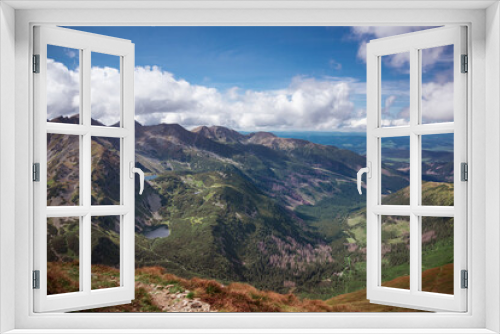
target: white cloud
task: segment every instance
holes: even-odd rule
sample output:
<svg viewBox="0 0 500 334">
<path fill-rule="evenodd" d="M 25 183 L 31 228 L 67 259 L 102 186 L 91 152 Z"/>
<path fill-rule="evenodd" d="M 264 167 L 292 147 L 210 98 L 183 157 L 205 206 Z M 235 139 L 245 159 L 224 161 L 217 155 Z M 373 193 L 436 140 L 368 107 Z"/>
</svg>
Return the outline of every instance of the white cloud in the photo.
<svg viewBox="0 0 500 334">
<path fill-rule="evenodd" d="M 136 119 L 143 124 L 148 125 L 162 123 L 178 123 L 188 128 L 200 125 L 219 125 L 241 130 L 318 130 L 329 131 L 341 129 L 364 129 L 366 122 L 365 109 L 356 109 L 351 99 L 353 95 L 364 94 L 365 85 L 349 78 L 325 78 L 320 80 L 306 77 L 296 77 L 290 82 L 289 86 L 279 90 L 258 91 L 250 90 L 242 90 L 236 87 L 223 91 L 200 85 L 194 85 L 182 79 L 175 78 L 173 74 L 156 67 L 146 67 L 135 68 L 135 85 Z M 94 67 L 92 71 L 92 108 L 93 116 L 106 125 L 114 124 L 119 101 L 119 72 L 115 69 Z M 70 115 L 74 113 L 78 100 L 73 93 L 78 86 L 78 72 L 69 70 L 61 63 L 53 63 L 53 76 L 49 78 L 49 86 L 54 87 L 62 86 L 66 89 L 54 89 L 53 94 L 48 96 L 49 104 L 59 107 L 52 115 Z M 55 83 L 61 77 L 65 78 L 63 82 Z"/>
<path fill-rule="evenodd" d="M 366 62 L 366 45 L 369 40 L 387 37 L 421 30 L 423 29 L 419 27 L 405 26 L 356 26 L 351 28 L 352 36 L 355 39 L 361 40 L 358 48 L 357 57 L 365 62 Z M 399 59 L 395 63 L 395 65 L 399 64 L 405 59 L 398 55 Z"/>
<path fill-rule="evenodd" d="M 342 68 L 342 64 L 338 62 L 334 59 L 330 59 L 329 61 L 329 65 L 332 69 L 337 70 L 341 70 Z"/>
<path fill-rule="evenodd" d="M 401 26 L 356 26 L 351 28 L 351 37 L 360 41 L 358 48 L 357 57 L 366 63 L 366 45 L 369 40 L 387 37 L 424 30 L 429 29 L 429 27 Z M 395 68 L 407 68 L 409 60 L 409 53 L 402 53 L 384 57 L 384 61 L 386 65 Z M 434 48 L 430 55 L 424 60 L 423 65 L 424 68 L 434 65 L 437 62 L 443 60 L 442 55 L 442 51 L 438 48 Z"/>
<path fill-rule="evenodd" d="M 64 48 L 64 53 L 65 53 L 67 57 L 71 58 L 75 58 L 77 54 L 77 50 L 73 49 Z"/>
<path fill-rule="evenodd" d="M 355 37 L 356 36 L 360 38 L 365 37 L 382 38 L 397 35 L 428 29 L 427 27 L 403 26 L 355 26 L 350 29 Z"/>
<path fill-rule="evenodd" d="M 357 54 L 357 58 L 363 60 L 363 62 L 366 62 L 367 53 L 366 49 L 367 41 L 361 41 L 359 46 L 358 49 Z"/>
<path fill-rule="evenodd" d="M 119 122 L 120 118 L 120 74 L 118 70 L 114 68 L 106 67 L 102 68 L 98 67 L 92 67 L 91 72 L 91 117 L 98 120 L 105 125 L 111 125 Z"/>
<path fill-rule="evenodd" d="M 454 108 L 453 107 L 454 101 L 453 82 L 441 83 L 431 82 L 422 85 L 422 117 L 424 122 L 429 123 L 453 121 Z"/>
<path fill-rule="evenodd" d="M 79 78 L 79 70 L 70 70 L 61 63 L 55 62 L 51 59 L 47 59 L 47 118 L 52 119 L 61 116 L 68 116 L 76 114 L 79 112 L 79 88 L 78 84 Z"/>
<path fill-rule="evenodd" d="M 397 97 L 396 95 L 389 95 L 385 100 L 384 107 L 382 110 L 382 114 L 388 114 L 390 113 L 390 109 Z"/>
<path fill-rule="evenodd" d="M 385 127 L 404 126 L 409 125 L 409 123 L 408 119 L 401 118 L 399 119 L 382 119 L 381 122 L 382 126 Z"/>
<path fill-rule="evenodd" d="M 451 63 L 453 60 L 453 51 L 452 47 L 448 46 L 444 46 L 442 47 L 438 47 L 430 48 L 422 50 L 422 66 L 424 70 L 426 70 L 433 67 L 434 64 L 439 63 Z"/>
<path fill-rule="evenodd" d="M 403 53 L 399 53 L 391 55 L 383 56 L 384 65 L 385 65 L 392 68 L 396 68 L 400 70 L 400 72 L 409 73 L 409 61 L 410 59 L 409 52 L 401 52 Z"/>
</svg>

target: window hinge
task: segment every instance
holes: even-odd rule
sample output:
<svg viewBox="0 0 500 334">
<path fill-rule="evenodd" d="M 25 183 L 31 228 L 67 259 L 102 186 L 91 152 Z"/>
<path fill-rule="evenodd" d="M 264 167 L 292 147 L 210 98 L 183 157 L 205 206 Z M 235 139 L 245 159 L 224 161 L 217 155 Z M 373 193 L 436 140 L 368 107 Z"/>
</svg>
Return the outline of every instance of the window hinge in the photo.
<svg viewBox="0 0 500 334">
<path fill-rule="evenodd" d="M 33 57 L 33 73 L 40 73 L 40 55 L 36 54 L 34 54 Z"/>
<path fill-rule="evenodd" d="M 40 289 L 40 271 L 38 270 L 34 270 L 32 279 L 33 281 L 32 285 L 33 289 Z"/>
<path fill-rule="evenodd" d="M 38 163 L 34 163 L 32 173 L 33 173 L 32 178 L 34 182 L 39 182 L 40 180 L 40 164 Z"/>
<path fill-rule="evenodd" d="M 466 270 L 461 270 L 461 288 L 463 289 L 467 289 L 468 287 L 468 271 Z"/>
<path fill-rule="evenodd" d="M 461 57 L 461 73 L 468 73 L 468 56 L 464 54 L 462 54 Z"/>
<path fill-rule="evenodd" d="M 468 181 L 468 164 L 466 163 L 461 163 L 461 181 Z"/>
</svg>

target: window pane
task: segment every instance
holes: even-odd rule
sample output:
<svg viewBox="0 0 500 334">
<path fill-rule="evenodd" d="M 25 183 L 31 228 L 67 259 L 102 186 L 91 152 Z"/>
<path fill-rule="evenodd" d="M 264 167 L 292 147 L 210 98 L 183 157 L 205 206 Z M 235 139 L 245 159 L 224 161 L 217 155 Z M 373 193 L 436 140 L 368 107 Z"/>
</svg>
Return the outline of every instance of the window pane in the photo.
<svg viewBox="0 0 500 334">
<path fill-rule="evenodd" d="M 100 217 L 92 217 L 91 240 L 92 254 L 91 252 L 92 274 L 92 279 L 91 281 L 92 289 L 100 289 L 120 286 L 120 216 L 104 216 Z"/>
<path fill-rule="evenodd" d="M 91 80 L 91 116 L 93 125 L 110 126 L 120 127 L 121 108 L 120 57 L 96 52 L 92 52 L 91 59 L 92 59 Z"/>
<path fill-rule="evenodd" d="M 70 218 L 47 218 L 47 294 L 49 295 L 79 291 L 79 245 L 80 218 L 76 217 Z"/>
<path fill-rule="evenodd" d="M 409 217 L 405 216 L 381 216 L 381 241 L 382 245 L 381 249 L 382 261 L 381 276 L 382 286 L 389 286 L 394 288 L 409 289 L 410 261 L 410 224 Z M 387 281 L 392 281 L 390 285 L 386 284 Z"/>
<path fill-rule="evenodd" d="M 47 120 L 51 122 L 79 124 L 80 102 L 80 51 L 76 49 L 47 45 L 47 69 L 46 73 L 47 87 Z"/>
<path fill-rule="evenodd" d="M 422 291 L 441 293 L 448 294 L 453 294 L 454 288 L 453 283 L 454 277 L 453 270 L 454 256 L 454 219 L 446 217 L 421 217 L 422 229 Z"/>
<path fill-rule="evenodd" d="M 79 141 L 79 136 L 75 135 L 51 134 L 47 134 L 47 206 L 68 206 L 79 205 L 79 163 L 80 157 L 79 153 L 80 147 Z"/>
<path fill-rule="evenodd" d="M 120 138 L 92 137 L 92 196 L 91 205 L 120 205 Z"/>
<path fill-rule="evenodd" d="M 421 135 L 422 151 L 422 205 L 435 206 L 454 206 L 454 134 L 440 134 L 438 135 Z"/>
<path fill-rule="evenodd" d="M 409 110 L 410 100 L 410 77 L 409 52 L 402 53 L 384 56 L 381 57 L 381 103 L 380 107 L 381 113 L 381 126 L 386 127 L 410 125 L 410 114 Z"/>
<path fill-rule="evenodd" d="M 422 81 L 421 96 L 422 101 L 421 105 L 422 123 L 429 123 L 452 122 L 454 119 L 454 60 L 454 54 L 453 45 L 444 46 L 426 49 L 421 50 Z"/>
<path fill-rule="evenodd" d="M 382 196 L 381 203 L 384 205 L 410 205 L 409 191 L 410 185 L 409 175 L 410 171 L 410 137 L 391 137 L 391 138 L 381 138 L 381 161 L 382 165 L 381 172 L 381 186 Z"/>
</svg>

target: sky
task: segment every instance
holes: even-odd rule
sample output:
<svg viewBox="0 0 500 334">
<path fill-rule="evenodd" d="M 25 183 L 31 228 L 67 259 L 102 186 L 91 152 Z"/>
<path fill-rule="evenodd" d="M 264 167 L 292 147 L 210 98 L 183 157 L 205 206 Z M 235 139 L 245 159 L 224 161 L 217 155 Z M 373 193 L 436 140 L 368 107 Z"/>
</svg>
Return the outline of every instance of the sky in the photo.
<svg viewBox="0 0 500 334">
<path fill-rule="evenodd" d="M 164 123 L 178 123 L 189 129 L 200 125 L 220 125 L 243 131 L 366 131 L 366 43 L 373 39 L 421 30 L 429 27 L 380 27 L 70 27 L 78 30 L 127 39 L 135 43 L 135 82 L 136 120 L 145 125 Z M 431 122 L 452 120 L 453 111 L 449 104 L 450 88 L 452 101 L 452 47 L 442 47 L 422 51 L 422 106 L 424 121 Z M 48 50 L 48 119 L 78 113 L 79 95 L 79 50 L 50 46 Z M 119 57 L 92 53 L 91 81 L 92 117 L 107 125 L 117 123 L 119 112 Z M 403 125 L 408 123 L 409 86 L 409 67 L 407 55 L 385 56 L 382 62 L 382 119 L 385 126 Z"/>
</svg>

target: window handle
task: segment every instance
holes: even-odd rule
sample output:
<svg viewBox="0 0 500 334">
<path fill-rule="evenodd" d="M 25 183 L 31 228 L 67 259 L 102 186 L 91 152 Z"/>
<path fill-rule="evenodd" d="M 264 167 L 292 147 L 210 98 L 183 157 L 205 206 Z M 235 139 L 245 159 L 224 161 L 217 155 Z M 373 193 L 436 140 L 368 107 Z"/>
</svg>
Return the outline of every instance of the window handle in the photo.
<svg viewBox="0 0 500 334">
<path fill-rule="evenodd" d="M 130 177 L 132 179 L 134 179 L 134 173 L 135 173 L 139 174 L 140 180 L 140 189 L 139 194 L 142 195 L 144 188 L 144 172 L 139 168 L 134 167 L 134 163 L 132 162 L 131 161 L 129 165 Z"/>
<path fill-rule="evenodd" d="M 368 166 L 364 168 L 361 168 L 357 173 L 357 188 L 360 195 L 362 194 L 361 185 L 362 179 L 362 175 L 363 173 L 367 173 L 367 178 L 371 178 L 371 162 L 368 162 Z"/>
</svg>

